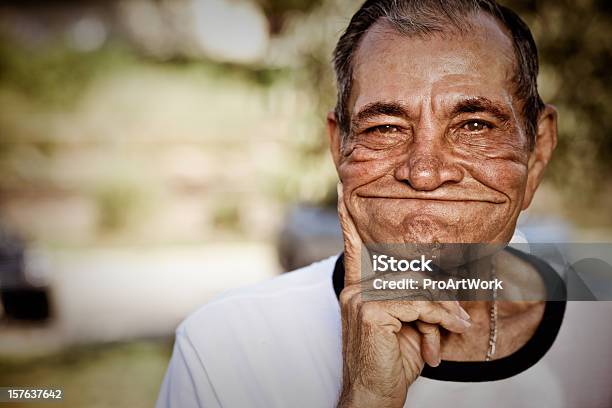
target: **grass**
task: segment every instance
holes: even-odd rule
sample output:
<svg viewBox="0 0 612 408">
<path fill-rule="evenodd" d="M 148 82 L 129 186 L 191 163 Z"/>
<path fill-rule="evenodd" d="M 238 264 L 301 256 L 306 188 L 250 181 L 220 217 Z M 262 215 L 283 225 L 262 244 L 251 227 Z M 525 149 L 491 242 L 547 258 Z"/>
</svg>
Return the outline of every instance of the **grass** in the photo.
<svg viewBox="0 0 612 408">
<path fill-rule="evenodd" d="M 167 341 L 139 341 L 130 343 L 121 343 L 91 346 L 84 346 L 54 354 L 36 358 L 0 359 L 0 386 L 15 386 L 48 388 L 53 387 L 61 387 L 64 391 L 64 401 L 51 406 L 72 407 L 88 407 L 92 408 L 111 407 L 115 408 L 126 407 L 134 408 L 153 407 L 171 354 L 172 343 Z M 15 403 L 13 407 L 27 407 L 48 406 L 48 403 Z"/>
</svg>

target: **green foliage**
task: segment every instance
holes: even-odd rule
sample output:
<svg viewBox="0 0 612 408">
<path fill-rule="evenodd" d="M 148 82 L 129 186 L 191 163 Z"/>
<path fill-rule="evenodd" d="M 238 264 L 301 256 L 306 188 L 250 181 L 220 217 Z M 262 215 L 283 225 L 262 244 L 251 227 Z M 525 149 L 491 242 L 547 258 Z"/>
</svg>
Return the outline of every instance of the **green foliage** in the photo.
<svg viewBox="0 0 612 408">
<path fill-rule="evenodd" d="M 214 227 L 220 230 L 231 231 L 241 231 L 242 223 L 239 204 L 234 200 L 222 200 L 212 211 L 212 223 Z"/>
<path fill-rule="evenodd" d="M 282 30 L 284 21 L 287 14 L 298 12 L 306 12 L 321 4 L 323 0 L 255 0 L 263 9 L 269 21 L 271 30 L 273 33 L 277 33 Z"/>
<path fill-rule="evenodd" d="M 18 45 L 6 38 L 0 38 L 0 87 L 5 90 L 11 90 L 22 95 L 30 100 L 48 108 L 53 106 L 62 108 L 72 106 L 87 87 L 101 72 L 107 73 L 109 69 L 116 65 L 124 63 L 130 57 L 118 47 L 108 47 L 92 52 L 80 52 L 70 49 L 60 42 L 36 46 L 28 46 Z"/>
<path fill-rule="evenodd" d="M 144 193 L 136 186 L 129 183 L 117 182 L 113 183 L 109 182 L 98 187 L 94 194 L 95 201 L 98 208 L 98 225 L 102 232 L 116 232 L 125 227 L 140 213 L 144 205 Z"/>
<path fill-rule="evenodd" d="M 541 68 L 539 81 L 540 91 L 545 102 L 554 104 L 559 109 L 559 144 L 547 176 L 566 193 L 567 199 L 579 206 L 588 205 L 593 209 L 594 202 L 600 201 L 601 207 L 592 212 L 601 217 L 601 210 L 605 210 L 611 184 L 609 178 L 612 173 L 612 75 L 610 68 L 612 61 L 612 11 L 609 2 L 602 0 L 562 1 L 552 0 L 524 1 L 517 0 L 504 2 L 520 14 L 530 25 L 539 49 Z"/>
</svg>

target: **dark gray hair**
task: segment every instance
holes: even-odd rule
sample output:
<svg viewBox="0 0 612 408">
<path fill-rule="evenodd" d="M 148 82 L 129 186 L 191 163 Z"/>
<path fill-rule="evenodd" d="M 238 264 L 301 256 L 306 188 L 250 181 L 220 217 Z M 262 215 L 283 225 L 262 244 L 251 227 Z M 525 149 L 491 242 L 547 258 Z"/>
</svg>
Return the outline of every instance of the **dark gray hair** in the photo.
<svg viewBox="0 0 612 408">
<path fill-rule="evenodd" d="M 333 53 L 333 62 L 336 75 L 338 95 L 335 113 L 342 136 L 350 134 L 350 119 L 347 105 L 350 97 L 353 78 L 353 58 L 361 40 L 368 29 L 379 20 L 383 20 L 401 34 L 426 36 L 436 33 L 443 33 L 453 29 L 463 32 L 470 28 L 469 17 L 478 12 L 484 12 L 494 17 L 509 32 L 513 45 L 515 56 L 515 65 L 512 80 L 515 85 L 515 95 L 522 103 L 522 116 L 526 132 L 530 140 L 530 147 L 533 148 L 535 142 L 537 121 L 544 106 L 537 89 L 538 61 L 537 49 L 529 28 L 518 15 L 508 8 L 499 5 L 493 0 L 367 0 L 352 18 L 347 28 L 339 40 Z"/>
</svg>

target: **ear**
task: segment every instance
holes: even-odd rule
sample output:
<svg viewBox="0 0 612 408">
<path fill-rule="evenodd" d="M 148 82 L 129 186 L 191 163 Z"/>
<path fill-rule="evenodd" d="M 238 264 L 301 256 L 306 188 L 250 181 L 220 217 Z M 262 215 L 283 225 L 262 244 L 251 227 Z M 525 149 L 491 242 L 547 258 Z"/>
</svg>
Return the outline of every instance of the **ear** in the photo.
<svg viewBox="0 0 612 408">
<path fill-rule="evenodd" d="M 547 167 L 557 143 L 557 111 L 555 107 L 547 104 L 539 117 L 536 132 L 537 130 L 535 145 L 533 152 L 531 153 L 528 165 L 528 175 L 526 189 L 522 207 L 522 211 L 528 208 L 543 177 L 545 168 Z"/>
<path fill-rule="evenodd" d="M 336 117 L 334 111 L 330 111 L 327 116 L 327 129 L 331 154 L 335 165 L 336 169 L 338 169 L 340 163 L 341 153 L 341 136 L 340 131 Z"/>
</svg>

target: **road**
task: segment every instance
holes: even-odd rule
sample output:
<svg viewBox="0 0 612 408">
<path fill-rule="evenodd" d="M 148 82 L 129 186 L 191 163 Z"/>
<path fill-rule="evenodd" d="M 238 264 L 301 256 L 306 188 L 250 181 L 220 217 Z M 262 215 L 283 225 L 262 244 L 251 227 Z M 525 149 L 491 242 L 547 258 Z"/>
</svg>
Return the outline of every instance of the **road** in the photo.
<svg viewBox="0 0 612 408">
<path fill-rule="evenodd" d="M 233 243 L 183 247 L 157 248 L 65 250 L 42 251 L 48 261 L 53 317 L 47 324 L 17 324 L 2 319 L 0 326 L 0 355 L 14 355 L 44 353 L 77 344 L 97 342 L 126 341 L 131 339 L 170 336 L 182 319 L 219 293 L 228 289 L 261 281 L 281 273 L 276 261 L 276 253 L 272 245 L 260 243 Z"/>
</svg>

